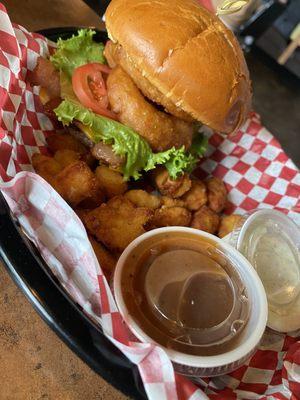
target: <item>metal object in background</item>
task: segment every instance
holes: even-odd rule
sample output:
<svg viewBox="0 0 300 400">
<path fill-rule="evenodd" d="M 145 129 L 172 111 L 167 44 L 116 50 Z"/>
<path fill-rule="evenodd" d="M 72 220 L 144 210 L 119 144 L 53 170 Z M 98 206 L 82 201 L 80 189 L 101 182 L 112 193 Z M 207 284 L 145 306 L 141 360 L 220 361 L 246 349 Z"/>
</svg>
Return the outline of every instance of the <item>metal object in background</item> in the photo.
<svg viewBox="0 0 300 400">
<path fill-rule="evenodd" d="M 243 37 L 251 36 L 257 39 L 259 37 L 268 29 L 285 10 L 287 5 L 287 1 L 272 0 L 268 0 L 262 2 L 262 3 L 254 14 L 246 21 L 241 25 L 237 31 L 237 34 Z"/>
<path fill-rule="evenodd" d="M 280 16 L 275 20 L 273 24 L 260 35 L 255 41 L 255 47 L 263 51 L 269 58 L 273 60 L 274 65 L 281 68 L 282 73 L 289 71 L 290 72 L 300 79 L 300 48 L 298 47 L 285 62 L 284 66 L 280 66 L 277 61 L 281 54 L 284 52 L 291 42 L 290 35 L 300 21 L 300 0 L 291 0 Z"/>
<path fill-rule="evenodd" d="M 290 43 L 287 47 L 281 54 L 277 60 L 279 64 L 284 65 L 290 57 L 292 57 L 294 52 L 295 52 L 300 45 L 300 22 L 292 32 L 290 36 L 291 41 Z"/>
</svg>

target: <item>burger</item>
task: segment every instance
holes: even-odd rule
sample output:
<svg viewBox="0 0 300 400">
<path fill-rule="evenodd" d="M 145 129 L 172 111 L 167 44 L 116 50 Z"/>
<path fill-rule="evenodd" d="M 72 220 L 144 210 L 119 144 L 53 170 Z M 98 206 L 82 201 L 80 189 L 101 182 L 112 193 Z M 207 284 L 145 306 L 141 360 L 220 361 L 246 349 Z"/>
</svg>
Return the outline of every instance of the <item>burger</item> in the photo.
<svg viewBox="0 0 300 400">
<path fill-rule="evenodd" d="M 125 180 L 138 179 L 142 174 L 159 166 L 166 168 L 171 179 L 175 179 L 185 173 L 190 173 L 205 152 L 207 140 L 199 131 L 202 125 L 225 134 L 234 133 L 244 122 L 250 109 L 251 97 L 251 88 L 248 71 L 243 54 L 233 33 L 214 15 L 199 5 L 197 0 L 157 0 L 152 2 L 141 0 L 112 0 L 107 9 L 105 19 L 109 39 L 106 44 L 96 43 L 93 39 L 94 31 L 82 30 L 68 40 L 59 40 L 49 59 L 40 59 L 30 78 L 31 82 L 42 86 L 40 96 L 47 109 L 66 127 L 90 147 L 93 155 L 102 162 L 122 172 Z"/>
</svg>

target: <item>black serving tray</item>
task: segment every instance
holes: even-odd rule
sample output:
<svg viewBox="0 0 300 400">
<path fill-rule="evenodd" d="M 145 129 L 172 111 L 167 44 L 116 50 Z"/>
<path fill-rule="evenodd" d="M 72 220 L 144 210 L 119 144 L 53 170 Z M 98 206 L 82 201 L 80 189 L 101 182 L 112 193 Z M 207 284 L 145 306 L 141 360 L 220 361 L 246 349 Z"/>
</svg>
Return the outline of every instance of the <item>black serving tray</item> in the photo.
<svg viewBox="0 0 300 400">
<path fill-rule="evenodd" d="M 147 398 L 136 367 L 104 336 L 100 327 L 95 324 L 84 314 L 82 310 L 66 293 L 43 260 L 35 247 L 25 236 L 17 222 L 12 216 L 2 194 L 0 192 L 0 256 L 10 275 L 38 313 L 49 326 L 68 346 L 72 350 L 97 373 L 107 381 L 126 395 L 138 400 Z M 78 27 L 52 28 L 38 32 L 55 42 L 59 37 L 68 38 L 78 31 Z M 104 42 L 108 39 L 105 31 L 96 31 L 95 40 Z"/>
</svg>

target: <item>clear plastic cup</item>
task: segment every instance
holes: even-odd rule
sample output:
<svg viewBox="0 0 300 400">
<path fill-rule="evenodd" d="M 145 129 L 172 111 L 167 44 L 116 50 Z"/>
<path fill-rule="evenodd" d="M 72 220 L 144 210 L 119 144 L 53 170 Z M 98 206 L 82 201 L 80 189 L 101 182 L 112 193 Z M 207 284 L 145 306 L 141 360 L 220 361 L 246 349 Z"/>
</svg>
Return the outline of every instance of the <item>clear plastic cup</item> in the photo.
<svg viewBox="0 0 300 400">
<path fill-rule="evenodd" d="M 210 348 L 215 352 L 214 348 L 231 340 L 237 335 L 247 322 L 249 314 L 249 303 L 244 283 L 230 263 L 221 265 L 214 260 L 213 250 L 215 246 L 211 246 L 210 257 L 192 250 L 180 249 L 168 251 L 158 256 L 150 265 L 145 276 L 144 285 L 145 294 L 152 312 L 164 327 L 172 333 L 172 338 L 175 342 L 180 343 L 188 347 L 204 347 L 203 352 L 208 353 Z M 222 255 L 219 249 L 217 254 L 217 258 Z M 181 264 L 184 258 L 184 266 Z"/>
<path fill-rule="evenodd" d="M 268 301 L 269 311 L 268 321 L 267 325 L 274 330 L 282 332 L 294 331 L 300 328 L 300 229 L 293 221 L 284 214 L 275 210 L 256 210 L 249 214 L 243 216 L 234 228 L 233 232 L 223 239 L 229 243 L 244 255 L 256 270 L 261 279 L 266 291 Z"/>
<path fill-rule="evenodd" d="M 118 307 L 124 319 L 138 339 L 145 342 L 155 342 L 164 348 L 179 373 L 195 377 L 220 375 L 236 369 L 250 357 L 257 347 L 265 329 L 267 317 L 267 303 L 264 289 L 258 276 L 250 264 L 239 252 L 222 240 L 205 232 L 189 228 L 179 227 L 168 227 L 150 231 L 133 241 L 125 250 L 118 261 L 114 275 L 113 288 Z M 126 292 L 130 290 L 132 272 L 130 266 L 139 259 L 149 242 L 153 257 L 143 264 L 142 278 L 138 281 L 140 285 L 128 301 Z M 178 248 L 155 254 L 160 245 L 162 249 L 166 233 L 170 239 L 174 236 L 178 242 Z M 183 246 L 188 234 L 195 244 L 203 244 L 204 252 Z"/>
</svg>

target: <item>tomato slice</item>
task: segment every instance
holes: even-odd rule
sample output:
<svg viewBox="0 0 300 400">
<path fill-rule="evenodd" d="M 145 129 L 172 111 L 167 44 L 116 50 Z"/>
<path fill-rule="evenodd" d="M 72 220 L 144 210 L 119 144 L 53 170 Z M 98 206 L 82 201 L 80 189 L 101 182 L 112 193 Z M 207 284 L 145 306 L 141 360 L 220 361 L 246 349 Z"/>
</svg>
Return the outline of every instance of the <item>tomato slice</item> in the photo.
<svg viewBox="0 0 300 400">
<path fill-rule="evenodd" d="M 108 99 L 106 86 L 103 78 L 103 74 L 109 74 L 111 69 L 107 66 L 99 63 L 90 63 L 81 66 L 75 69 L 72 76 L 72 84 L 73 90 L 82 105 L 90 109 L 95 113 L 106 116 L 113 119 L 117 119 L 117 115 L 108 109 Z"/>
</svg>

